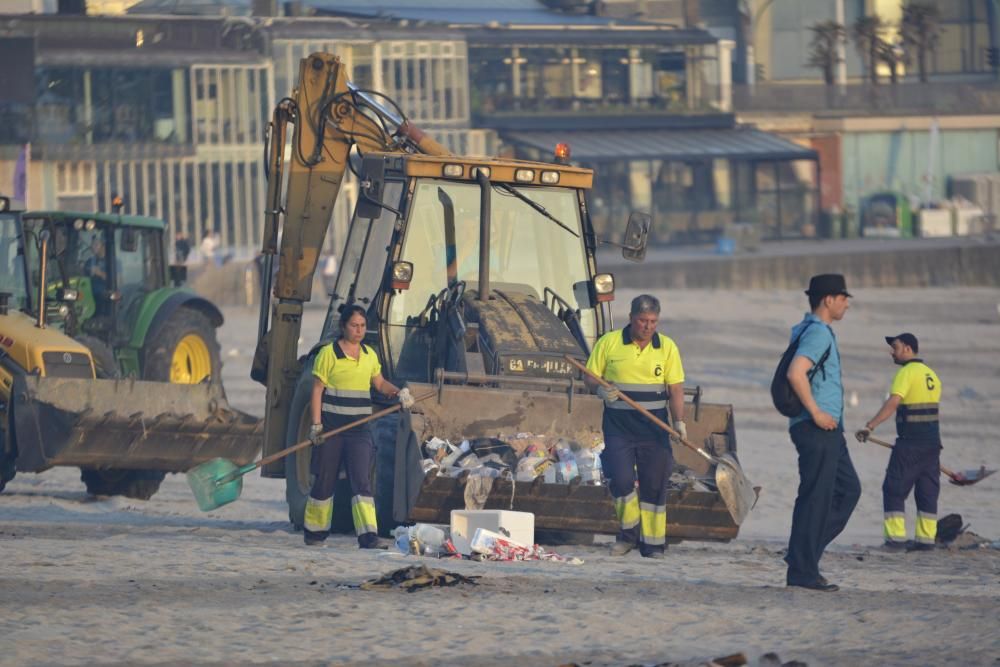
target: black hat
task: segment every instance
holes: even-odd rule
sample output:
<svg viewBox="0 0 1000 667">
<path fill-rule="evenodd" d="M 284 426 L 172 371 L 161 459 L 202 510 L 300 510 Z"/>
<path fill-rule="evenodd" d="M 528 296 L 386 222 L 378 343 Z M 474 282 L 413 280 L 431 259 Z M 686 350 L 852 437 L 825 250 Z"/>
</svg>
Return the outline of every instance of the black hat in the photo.
<svg viewBox="0 0 1000 667">
<path fill-rule="evenodd" d="M 849 297 L 853 296 L 846 290 L 846 282 L 843 274 L 821 274 L 811 277 L 809 285 L 809 289 L 805 291 L 806 295 L 821 297 L 829 295 L 844 295 Z"/>
<path fill-rule="evenodd" d="M 886 343 L 890 345 L 896 340 L 898 340 L 912 349 L 914 353 L 918 353 L 918 339 L 911 333 L 902 333 L 895 336 L 885 336 Z"/>
</svg>

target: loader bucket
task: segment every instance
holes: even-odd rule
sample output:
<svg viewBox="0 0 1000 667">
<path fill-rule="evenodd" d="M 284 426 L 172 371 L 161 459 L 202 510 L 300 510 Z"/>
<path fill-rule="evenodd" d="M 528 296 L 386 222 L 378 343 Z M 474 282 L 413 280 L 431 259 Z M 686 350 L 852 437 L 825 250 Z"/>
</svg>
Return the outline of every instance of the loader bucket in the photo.
<svg viewBox="0 0 1000 667">
<path fill-rule="evenodd" d="M 477 384 L 475 376 L 469 375 L 470 384 L 438 384 L 438 396 L 414 407 L 408 425 L 414 437 L 397 439 L 396 464 L 406 470 L 397 471 L 395 489 L 400 505 L 393 508 L 394 519 L 405 522 L 448 523 L 451 509 L 465 509 L 465 477 L 453 478 L 422 473 L 419 453 L 413 450 L 433 435 L 458 443 L 462 438 L 495 437 L 502 439 L 520 432 L 555 435 L 588 445 L 602 439 L 602 400 L 580 392 L 583 383 L 537 379 L 484 378 Z M 533 512 L 536 530 L 554 537 L 556 542 L 571 535 L 613 534 L 619 531 L 609 487 L 578 484 L 545 484 L 542 480 L 526 483 L 495 479 L 483 508 Z M 672 542 L 688 539 L 715 541 L 734 540 L 739 530 L 718 490 L 670 489 L 667 501 L 667 539 Z M 689 403 L 688 436 L 717 455 L 735 452 L 735 439 L 731 406 L 702 404 L 697 408 Z M 676 462 L 714 484 L 714 471 L 703 459 L 676 443 L 673 447 Z M 411 392 L 421 392 L 427 385 L 410 383 Z"/>
<path fill-rule="evenodd" d="M 185 385 L 133 380 L 80 379 L 23 376 L 15 379 L 12 396 L 15 437 L 18 449 L 17 467 L 19 471 L 37 472 L 56 465 L 160 470 L 166 472 L 182 472 L 214 458 L 225 458 L 239 465 L 251 462 L 262 448 L 263 421 L 229 407 L 220 384 Z"/>
</svg>

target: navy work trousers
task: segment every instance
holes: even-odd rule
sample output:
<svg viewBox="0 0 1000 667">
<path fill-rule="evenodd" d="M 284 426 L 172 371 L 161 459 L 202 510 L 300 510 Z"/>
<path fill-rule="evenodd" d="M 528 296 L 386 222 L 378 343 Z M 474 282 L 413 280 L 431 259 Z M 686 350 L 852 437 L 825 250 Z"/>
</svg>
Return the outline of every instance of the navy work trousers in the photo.
<svg viewBox="0 0 1000 667">
<path fill-rule="evenodd" d="M 646 522 L 652 524 L 658 521 L 658 526 L 651 532 L 664 533 L 651 536 L 642 534 L 642 522 L 626 527 L 622 525 L 617 539 L 638 546 L 643 555 L 657 551 L 662 552 L 665 547 L 665 529 L 663 525 L 668 485 L 673 465 L 672 447 L 668 437 L 654 438 L 647 436 L 634 437 L 605 434 L 605 450 L 601 453 L 602 467 L 605 475 L 610 478 L 609 487 L 614 499 L 623 499 L 636 492 L 636 484 L 638 480 L 638 502 L 641 517 L 644 512 L 651 513 Z"/>
<path fill-rule="evenodd" d="M 312 447 L 310 469 L 314 479 L 309 496 L 317 500 L 325 500 L 333 497 L 336 484 L 342 464 L 346 471 L 351 490 L 352 498 L 368 498 L 372 497 L 371 471 L 373 452 L 373 442 L 370 426 L 364 425 L 326 439 L 321 445 Z M 373 533 L 360 533 L 358 537 L 359 543 L 364 547 L 370 542 L 377 541 L 377 535 Z M 313 539 L 325 539 L 330 530 L 320 532 L 305 530 L 306 537 Z M 323 430 L 331 430 L 337 426 L 324 415 L 323 422 Z"/>
<path fill-rule="evenodd" d="M 794 508 L 788 550 L 785 559 L 788 565 L 787 584 L 814 584 L 820 576 L 818 564 L 825 549 L 844 529 L 860 497 L 861 489 L 860 482 L 850 458 L 842 430 L 823 431 L 810 420 L 798 423 L 791 427 L 790 434 L 797 451 L 800 482 Z"/>
<path fill-rule="evenodd" d="M 922 441 L 905 439 L 899 438 L 896 442 L 888 464 L 883 485 L 883 503 L 885 512 L 904 512 L 906 499 L 912 488 L 918 512 L 929 515 L 936 515 L 940 484 L 940 443 L 934 440 Z"/>
</svg>

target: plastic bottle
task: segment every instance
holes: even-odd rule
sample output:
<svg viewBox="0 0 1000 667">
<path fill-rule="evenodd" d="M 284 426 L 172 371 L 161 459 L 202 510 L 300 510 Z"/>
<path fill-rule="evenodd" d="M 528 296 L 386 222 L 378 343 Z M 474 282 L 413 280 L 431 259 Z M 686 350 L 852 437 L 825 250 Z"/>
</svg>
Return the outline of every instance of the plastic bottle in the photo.
<svg viewBox="0 0 1000 667">
<path fill-rule="evenodd" d="M 446 538 L 444 531 L 438 527 L 428 524 L 422 524 L 418 523 L 415 527 L 415 536 L 421 546 L 424 553 L 437 553 L 440 549 Z"/>
<path fill-rule="evenodd" d="M 579 469 L 576 458 L 573 453 L 567 441 L 560 439 L 556 445 L 556 453 L 559 460 L 559 465 L 557 469 L 561 482 L 568 483 L 573 479 L 580 476 Z"/>
<path fill-rule="evenodd" d="M 471 451 L 471 443 L 467 440 L 463 440 L 459 447 L 456 448 L 441 461 L 441 467 L 444 468 L 454 466 L 458 461 L 461 458 Z"/>
</svg>

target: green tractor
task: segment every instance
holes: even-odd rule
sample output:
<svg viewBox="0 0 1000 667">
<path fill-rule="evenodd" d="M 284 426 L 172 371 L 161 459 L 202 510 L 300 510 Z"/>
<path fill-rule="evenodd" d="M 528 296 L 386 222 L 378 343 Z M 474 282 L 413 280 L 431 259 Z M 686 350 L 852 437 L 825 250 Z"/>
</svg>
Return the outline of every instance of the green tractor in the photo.
<svg viewBox="0 0 1000 667">
<path fill-rule="evenodd" d="M 178 384 L 219 384 L 221 363 L 216 331 L 224 317 L 217 307 L 185 286 L 186 266 L 169 266 L 165 240 L 165 223 L 150 217 L 113 214 L 48 211 L 19 212 L 17 225 L 9 227 L 13 237 L 0 239 L 0 261 L 24 271 L 27 285 L 44 285 L 44 327 L 57 330 L 89 349 L 97 379 L 129 378 Z M 80 466 L 87 491 L 96 495 L 119 495 L 147 499 L 155 493 L 165 475 L 164 469 L 138 469 L 125 465 L 121 468 L 102 466 Z M 45 259 L 38 256 L 40 247 L 47 247 Z"/>
</svg>

